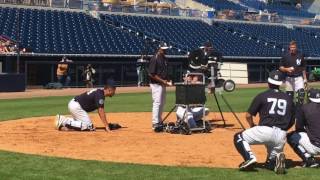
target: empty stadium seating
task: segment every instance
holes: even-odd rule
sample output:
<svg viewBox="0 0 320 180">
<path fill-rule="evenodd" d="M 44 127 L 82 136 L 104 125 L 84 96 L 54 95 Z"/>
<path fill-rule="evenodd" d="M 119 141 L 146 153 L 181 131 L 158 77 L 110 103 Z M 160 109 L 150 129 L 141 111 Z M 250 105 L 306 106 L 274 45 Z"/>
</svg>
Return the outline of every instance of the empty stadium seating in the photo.
<svg viewBox="0 0 320 180">
<path fill-rule="evenodd" d="M 102 14 L 100 19 L 94 18 L 83 12 L 75 12 L 56 10 L 33 9 L 19 8 L 0 8 L 0 34 L 6 35 L 12 39 L 16 39 L 17 31 L 17 14 L 19 11 L 21 46 L 30 48 L 34 53 L 99 54 L 115 54 L 138 55 L 145 49 L 144 38 L 146 37 L 167 42 L 177 48 L 169 51 L 170 54 L 179 55 L 185 54 L 185 52 L 178 52 L 178 48 L 190 51 L 197 48 L 204 42 L 208 40 L 212 41 L 216 49 L 221 52 L 224 56 L 237 56 L 271 57 L 280 56 L 290 40 L 297 40 L 300 49 L 306 54 L 312 56 L 319 56 L 320 48 L 319 44 L 320 32 L 320 28 L 306 28 L 288 27 L 277 25 L 270 25 L 239 22 L 230 22 L 226 21 L 216 22 L 212 25 L 206 23 L 196 19 L 189 19 L 155 16 L 143 16 L 120 14 Z M 128 28 L 135 32 L 141 32 L 138 36 L 134 33 L 129 33 Z M 154 51 L 156 43 L 150 49 Z M 126 27 L 122 30 L 121 26 Z"/>
<path fill-rule="evenodd" d="M 286 48 L 290 40 L 295 40 L 299 43 L 298 45 L 301 50 L 307 55 L 313 55 L 318 54 L 319 50 L 320 50 L 319 45 L 319 40 L 307 32 L 312 30 L 315 33 L 320 32 L 320 29 L 310 28 L 301 28 L 306 29 L 305 31 L 297 30 L 300 28 L 282 26 L 276 25 L 252 24 L 236 23 L 228 23 L 224 22 L 223 24 L 230 28 L 234 29 L 235 31 L 239 31 L 243 33 L 247 33 L 252 36 L 266 41 L 270 43 L 275 43 L 276 45 L 280 45 L 286 49 Z"/>
<path fill-rule="evenodd" d="M 274 48 L 273 45 L 266 45 L 262 43 L 258 43 L 252 39 L 250 40 L 248 36 L 243 36 L 239 33 L 234 33 L 233 31 L 229 31 L 225 26 L 211 26 L 205 23 L 198 20 L 182 19 L 170 18 L 148 17 L 143 17 L 127 15 L 105 15 L 102 19 L 114 21 L 114 22 L 121 23 L 129 24 L 142 31 L 154 32 L 158 36 L 163 37 L 163 40 L 169 42 L 176 42 L 177 44 L 181 44 L 187 47 L 191 50 L 195 49 L 201 45 L 205 41 L 209 40 L 213 41 L 216 49 L 220 51 L 223 55 L 234 56 L 275 56 L 281 54 L 281 48 Z"/>
<path fill-rule="evenodd" d="M 17 31 L 17 14 L 19 11 L 20 26 L 21 46 L 30 48 L 34 53 L 52 53 L 97 54 L 139 54 L 140 50 L 143 46 L 143 41 L 139 38 L 133 35 L 115 28 L 82 12 L 70 12 L 51 10 L 4 8 L 0 8 L 0 33 L 16 39 Z"/>
</svg>

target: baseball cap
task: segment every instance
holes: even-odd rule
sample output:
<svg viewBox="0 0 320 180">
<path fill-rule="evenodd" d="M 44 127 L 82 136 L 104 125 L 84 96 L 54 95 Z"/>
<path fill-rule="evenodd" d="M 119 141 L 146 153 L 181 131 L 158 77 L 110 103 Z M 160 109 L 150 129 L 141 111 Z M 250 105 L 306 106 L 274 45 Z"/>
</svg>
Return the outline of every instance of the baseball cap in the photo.
<svg viewBox="0 0 320 180">
<path fill-rule="evenodd" d="M 310 101 L 317 103 L 320 103 L 320 91 L 319 89 L 311 88 L 308 92 L 308 94 L 307 94 Z"/>
<path fill-rule="evenodd" d="M 284 79 L 283 73 L 277 70 L 274 70 L 270 72 L 269 75 L 268 82 L 272 84 L 280 86 L 282 83 Z"/>
<path fill-rule="evenodd" d="M 161 49 L 165 49 L 164 50 L 169 48 L 166 43 L 160 43 L 160 45 L 159 45 Z"/>
<path fill-rule="evenodd" d="M 107 79 L 105 86 L 111 87 L 113 88 L 117 87 L 115 85 L 115 81 L 112 79 Z"/>
<path fill-rule="evenodd" d="M 210 41 L 206 41 L 208 42 L 203 43 L 203 45 L 198 48 L 201 48 L 202 49 L 206 47 L 212 47 L 213 46 L 211 42 Z"/>
</svg>

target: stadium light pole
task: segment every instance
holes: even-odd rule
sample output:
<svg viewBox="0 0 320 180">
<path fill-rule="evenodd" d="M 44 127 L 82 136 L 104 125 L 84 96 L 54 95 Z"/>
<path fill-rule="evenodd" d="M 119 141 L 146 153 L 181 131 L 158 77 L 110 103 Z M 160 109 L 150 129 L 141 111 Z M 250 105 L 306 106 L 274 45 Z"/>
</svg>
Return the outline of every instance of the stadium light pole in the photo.
<svg viewBox="0 0 320 180">
<path fill-rule="evenodd" d="M 17 26 L 16 31 L 17 29 L 16 36 L 16 43 L 17 63 L 16 67 L 17 67 L 16 71 L 18 75 L 20 72 L 20 14 L 19 16 L 20 12 L 19 14 L 20 11 L 18 7 L 17 12 Z"/>
</svg>

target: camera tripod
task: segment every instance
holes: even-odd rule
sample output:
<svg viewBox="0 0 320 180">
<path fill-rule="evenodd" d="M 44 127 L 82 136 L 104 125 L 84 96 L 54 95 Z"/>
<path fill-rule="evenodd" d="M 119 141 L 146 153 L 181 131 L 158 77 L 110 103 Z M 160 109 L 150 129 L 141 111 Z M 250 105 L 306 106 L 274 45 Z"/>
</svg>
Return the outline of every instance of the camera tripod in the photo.
<svg viewBox="0 0 320 180">
<path fill-rule="evenodd" d="M 223 113 L 221 109 L 220 104 L 217 97 L 216 92 L 216 86 L 215 81 L 217 78 L 215 76 L 215 69 L 214 64 L 215 66 L 217 62 L 215 61 L 208 61 L 208 66 L 209 64 L 211 73 L 211 78 L 210 76 L 211 82 L 210 88 L 212 95 L 213 93 L 214 99 L 215 101 L 219 110 L 221 117 L 223 121 L 223 126 L 226 127 L 226 124 L 225 119 L 223 115 Z M 238 116 L 237 116 L 232 108 L 225 97 L 224 97 L 222 93 L 223 89 L 223 87 L 220 87 L 217 91 L 228 108 L 233 115 L 236 119 L 240 125 L 242 129 L 246 130 L 245 129 L 245 128 L 241 122 Z M 214 58 L 215 60 L 217 59 L 215 58 Z M 218 72 L 217 73 L 218 75 Z"/>
</svg>

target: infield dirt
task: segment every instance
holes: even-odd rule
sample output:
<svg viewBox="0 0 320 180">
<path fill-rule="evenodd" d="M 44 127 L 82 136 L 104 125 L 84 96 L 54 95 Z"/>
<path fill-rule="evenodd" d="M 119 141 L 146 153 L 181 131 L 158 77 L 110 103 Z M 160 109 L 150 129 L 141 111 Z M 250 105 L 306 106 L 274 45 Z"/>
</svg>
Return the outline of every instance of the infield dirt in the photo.
<svg viewBox="0 0 320 180">
<path fill-rule="evenodd" d="M 183 166 L 193 166 L 214 167 L 235 168 L 243 161 L 233 145 L 233 135 L 237 132 L 241 131 L 240 127 L 235 118 L 229 113 L 224 113 L 227 125 L 225 128 L 222 127 L 223 123 L 218 113 L 211 113 L 206 117 L 213 125 L 215 129 L 211 133 L 186 135 L 163 133 L 154 133 L 151 129 L 151 112 L 143 113 L 107 113 L 110 122 L 118 123 L 125 127 L 119 130 L 109 133 L 102 130 L 98 130 L 94 132 L 64 132 L 55 130 L 54 125 L 54 121 L 55 117 L 38 117 L 8 121 L 0 122 L 0 149 L 10 151 L 32 154 L 72 158 L 76 159 L 121 162 L 144 164 L 149 164 Z M 253 146 L 253 151 L 257 156 L 259 162 L 264 162 L 266 157 L 266 151 L 264 146 Z M 288 159 L 299 160 L 287 144 L 285 150 Z M 97 127 L 102 126 L 98 116 L 94 114 L 89 114 Z M 247 125 L 244 119 L 244 112 L 238 114 L 244 125 Z M 173 112 L 169 118 L 170 121 L 175 121 L 175 115 Z"/>
</svg>

